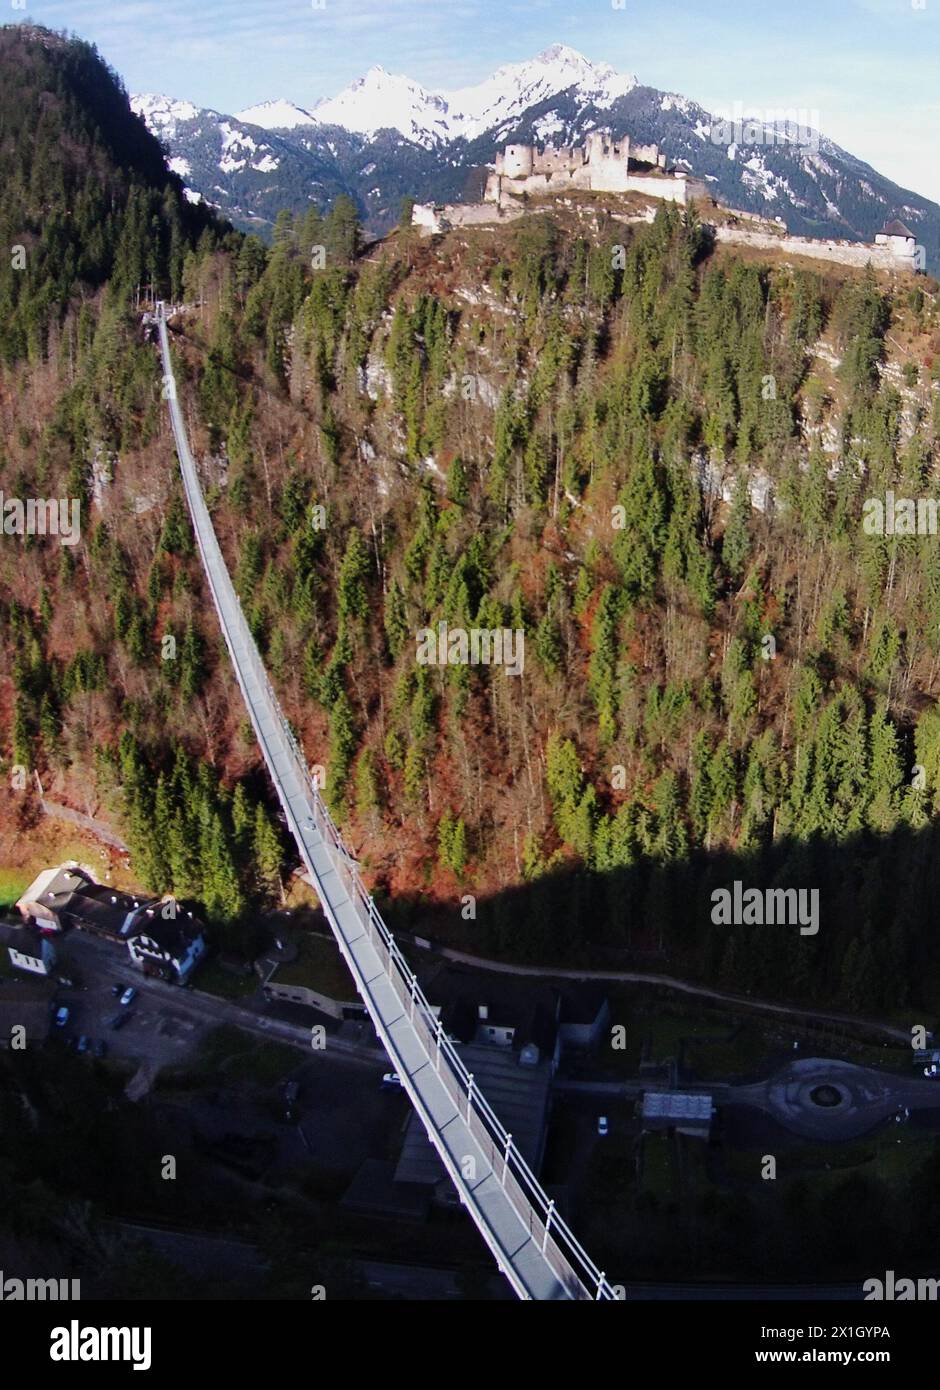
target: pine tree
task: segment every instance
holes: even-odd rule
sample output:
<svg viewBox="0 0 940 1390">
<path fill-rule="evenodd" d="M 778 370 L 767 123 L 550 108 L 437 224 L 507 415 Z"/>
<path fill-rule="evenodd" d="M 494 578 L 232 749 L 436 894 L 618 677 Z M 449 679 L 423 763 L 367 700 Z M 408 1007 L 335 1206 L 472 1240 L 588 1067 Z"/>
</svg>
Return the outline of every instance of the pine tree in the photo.
<svg viewBox="0 0 940 1390">
<path fill-rule="evenodd" d="M 361 229 L 356 207 L 351 198 L 344 194 L 339 194 L 335 200 L 325 220 L 324 234 L 328 265 L 346 265 L 356 259 L 361 245 Z"/>
<path fill-rule="evenodd" d="M 730 511 L 722 542 L 722 560 L 726 569 L 733 579 L 740 580 L 750 551 L 751 542 L 750 533 L 750 517 L 751 507 L 749 487 L 746 475 L 741 474 L 735 486 Z"/>
<path fill-rule="evenodd" d="M 365 819 L 375 815 L 380 808 L 381 803 L 379 790 L 378 775 L 372 750 L 367 747 L 362 752 L 358 760 L 356 770 L 356 809 L 359 817 Z"/>
<path fill-rule="evenodd" d="M 279 900 L 283 899 L 283 885 L 281 875 L 282 851 L 277 832 L 260 802 L 255 809 L 253 833 L 253 857 L 259 881 L 264 891 Z"/>
</svg>

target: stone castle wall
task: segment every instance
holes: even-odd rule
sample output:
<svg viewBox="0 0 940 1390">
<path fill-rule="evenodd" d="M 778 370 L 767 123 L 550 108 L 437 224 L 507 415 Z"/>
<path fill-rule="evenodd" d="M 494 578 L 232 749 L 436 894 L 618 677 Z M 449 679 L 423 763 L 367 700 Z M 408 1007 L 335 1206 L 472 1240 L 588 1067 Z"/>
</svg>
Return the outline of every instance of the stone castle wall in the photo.
<svg viewBox="0 0 940 1390">
<path fill-rule="evenodd" d="M 716 241 L 741 244 L 863 268 L 870 263 L 875 269 L 895 271 L 916 269 L 914 255 L 899 254 L 886 245 L 873 245 L 853 242 L 816 240 L 797 236 L 778 236 L 768 233 L 720 225 L 715 228 Z"/>
<path fill-rule="evenodd" d="M 750 229 L 716 225 L 713 230 L 717 241 L 817 259 L 863 269 L 870 263 L 876 270 L 899 271 L 917 269 L 913 255 L 903 256 L 885 245 L 816 240 L 795 236 L 782 236 Z M 440 207 L 416 204 L 413 213 L 413 224 L 425 235 L 434 235 L 456 227 L 497 225 L 524 216 L 527 209 L 521 200 L 505 196 L 500 203 L 460 204 Z M 650 193 L 649 185 L 656 185 L 663 189 L 657 196 L 684 204 L 706 191 L 700 181 L 689 179 L 672 181 L 630 176 L 628 191 Z M 622 218 L 627 222 L 649 220 L 650 214 Z"/>
<path fill-rule="evenodd" d="M 703 180 L 679 176 L 669 178 L 638 175 L 628 175 L 624 192 L 632 191 L 663 200 L 675 202 L 685 206 L 698 199 L 710 198 L 707 186 Z"/>
</svg>

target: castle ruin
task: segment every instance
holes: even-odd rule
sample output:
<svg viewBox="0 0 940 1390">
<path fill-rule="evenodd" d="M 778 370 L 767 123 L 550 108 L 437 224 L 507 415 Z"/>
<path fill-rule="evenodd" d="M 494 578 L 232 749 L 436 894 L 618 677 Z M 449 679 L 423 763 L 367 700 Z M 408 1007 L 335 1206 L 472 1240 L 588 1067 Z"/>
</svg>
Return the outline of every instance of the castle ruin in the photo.
<svg viewBox="0 0 940 1390">
<path fill-rule="evenodd" d="M 704 181 L 682 171 L 668 169 L 666 158 L 656 145 L 635 145 L 627 135 L 615 140 L 608 130 L 589 132 L 582 146 L 555 146 L 549 142 L 542 150 L 530 145 L 512 144 L 499 153 L 487 178 L 483 202 L 451 205 L 415 204 L 411 219 L 422 235 L 432 235 L 460 226 L 484 226 L 519 217 L 531 208 L 528 199 L 575 192 L 634 193 L 687 206 L 695 199 L 715 205 Z M 732 216 L 732 224 L 718 218 L 713 226 L 716 240 L 863 267 L 870 265 L 879 270 L 924 271 L 925 254 L 912 231 L 900 221 L 891 221 L 876 235 L 874 244 L 788 235 L 780 217 L 770 224 L 757 214 L 726 209 Z M 752 228 L 737 225 L 737 218 L 764 225 Z M 627 216 L 621 220 L 648 220 L 649 215 Z"/>
<path fill-rule="evenodd" d="M 680 172 L 666 173 L 666 158 L 656 145 L 632 145 L 628 135 L 615 140 L 608 131 L 595 131 L 586 136 L 583 146 L 556 147 L 550 143 L 541 150 L 529 145 L 508 145 L 496 158 L 494 170 L 487 179 L 484 201 L 504 208 L 527 196 L 540 196 L 573 190 L 618 193 L 635 191 L 686 205 L 691 199 L 708 196 L 705 183 Z"/>
</svg>

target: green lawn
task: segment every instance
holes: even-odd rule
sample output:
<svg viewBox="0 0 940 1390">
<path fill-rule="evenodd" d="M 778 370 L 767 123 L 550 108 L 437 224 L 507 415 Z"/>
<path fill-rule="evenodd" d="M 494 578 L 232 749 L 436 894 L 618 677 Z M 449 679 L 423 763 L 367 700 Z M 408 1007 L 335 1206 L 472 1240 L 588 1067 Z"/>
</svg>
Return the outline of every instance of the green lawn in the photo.
<svg viewBox="0 0 940 1390">
<path fill-rule="evenodd" d="M 258 990 L 260 982 L 258 977 L 252 970 L 248 975 L 243 976 L 224 969 L 214 957 L 199 965 L 192 978 L 195 989 L 229 1000 L 241 1000 L 249 997 Z"/>
<path fill-rule="evenodd" d="M 676 1198 L 677 1177 L 674 1147 L 674 1140 L 665 1134 L 646 1134 L 643 1139 L 642 1162 L 642 1189 L 654 1195 L 662 1202 L 670 1202 Z"/>
<path fill-rule="evenodd" d="M 9 911 L 29 884 L 30 879 L 22 870 L 11 870 L 0 868 L 0 911 Z"/>
<path fill-rule="evenodd" d="M 731 1036 L 716 1036 L 715 1024 L 711 1024 L 713 1036 L 687 1042 L 683 1058 L 684 1067 L 703 1079 L 726 1079 L 753 1074 L 762 1075 L 766 1073 L 771 1046 L 763 1031 L 749 1024 L 736 1029 Z"/>
<path fill-rule="evenodd" d="M 903 1188 L 921 1167 L 936 1142 L 935 1135 L 892 1124 L 871 1135 L 849 1143 L 811 1144 L 782 1148 L 777 1155 L 777 1177 L 784 1182 L 812 1174 L 813 1184 L 828 1185 L 855 1171 Z M 762 1152 L 726 1149 L 723 1162 L 729 1174 L 746 1181 L 753 1181 L 760 1175 Z"/>
<path fill-rule="evenodd" d="M 335 1000 L 350 1002 L 358 999 L 356 988 L 334 939 L 310 931 L 294 939 L 300 951 L 295 961 L 279 966 L 275 976 L 276 983 L 310 988 Z"/>
</svg>

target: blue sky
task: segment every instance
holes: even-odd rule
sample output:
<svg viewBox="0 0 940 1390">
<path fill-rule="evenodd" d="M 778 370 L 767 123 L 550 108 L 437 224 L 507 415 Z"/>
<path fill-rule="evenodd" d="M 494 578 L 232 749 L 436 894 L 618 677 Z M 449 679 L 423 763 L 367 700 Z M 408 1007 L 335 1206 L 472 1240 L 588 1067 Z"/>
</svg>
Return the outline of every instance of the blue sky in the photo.
<svg viewBox="0 0 940 1390">
<path fill-rule="evenodd" d="M 374 63 L 411 76 L 429 88 L 461 86 L 481 80 L 502 63 L 529 58 L 555 41 L 566 43 L 647 83 L 692 97 L 711 109 L 791 107 L 818 112 L 822 131 L 899 183 L 940 201 L 940 0 L 720 0 L 408 0 L 81 0 L 34 0 L 28 17 L 92 40 L 123 77 L 129 90 L 161 92 L 228 112 L 280 95 L 306 106 L 335 93 Z"/>
</svg>

